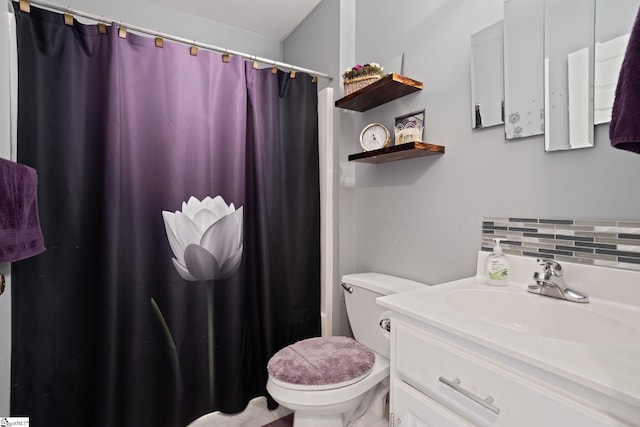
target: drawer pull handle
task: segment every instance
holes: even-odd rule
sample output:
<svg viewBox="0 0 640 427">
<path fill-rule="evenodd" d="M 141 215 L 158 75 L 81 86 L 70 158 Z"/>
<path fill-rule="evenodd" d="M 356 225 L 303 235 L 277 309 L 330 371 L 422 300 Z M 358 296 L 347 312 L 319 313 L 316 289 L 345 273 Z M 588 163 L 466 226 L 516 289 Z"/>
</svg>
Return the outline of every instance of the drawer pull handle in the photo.
<svg viewBox="0 0 640 427">
<path fill-rule="evenodd" d="M 488 396 L 487 398 L 483 399 L 477 396 L 469 391 L 465 389 L 460 386 L 461 380 L 458 378 L 452 381 L 440 376 L 439 381 L 465 396 L 480 405 L 496 414 L 500 414 L 500 409 L 492 404 L 494 400 L 492 396 Z"/>
<path fill-rule="evenodd" d="M 397 425 L 401 423 L 401 418 L 395 419 L 395 415 L 394 413 L 390 413 L 389 418 L 389 427 L 394 427 Z"/>
</svg>

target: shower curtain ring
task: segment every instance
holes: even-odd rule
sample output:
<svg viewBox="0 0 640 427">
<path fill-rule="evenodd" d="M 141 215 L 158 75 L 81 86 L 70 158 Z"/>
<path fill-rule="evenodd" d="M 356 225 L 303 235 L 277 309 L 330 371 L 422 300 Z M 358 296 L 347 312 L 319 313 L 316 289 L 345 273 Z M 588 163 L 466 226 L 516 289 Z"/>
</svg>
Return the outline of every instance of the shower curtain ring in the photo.
<svg viewBox="0 0 640 427">
<path fill-rule="evenodd" d="M 67 6 L 67 11 L 63 16 L 64 21 L 65 25 L 72 26 L 73 26 L 73 23 L 74 19 L 70 12 L 71 12 L 71 10 L 70 6 Z"/>
<path fill-rule="evenodd" d="M 272 74 L 277 74 L 278 70 L 277 63 L 275 60 L 273 61 Z"/>
<path fill-rule="evenodd" d="M 225 47 L 222 57 L 223 64 L 224 63 L 229 63 L 230 59 L 230 57 L 228 53 L 228 51 Z"/>
<path fill-rule="evenodd" d="M 123 24 L 121 20 L 120 23 L 118 31 L 118 36 L 121 38 L 126 39 L 127 33 L 127 31 Z"/>
<path fill-rule="evenodd" d="M 155 39 L 155 46 L 158 48 L 163 48 L 163 40 L 161 36 L 159 30 Z"/>
<path fill-rule="evenodd" d="M 30 13 L 30 2 L 26 0 L 19 0 L 19 7 L 20 11 L 27 13 Z"/>
<path fill-rule="evenodd" d="M 106 24 L 105 24 L 103 15 L 101 15 L 100 20 L 98 24 L 98 30 L 100 34 L 106 34 L 107 32 Z"/>
</svg>

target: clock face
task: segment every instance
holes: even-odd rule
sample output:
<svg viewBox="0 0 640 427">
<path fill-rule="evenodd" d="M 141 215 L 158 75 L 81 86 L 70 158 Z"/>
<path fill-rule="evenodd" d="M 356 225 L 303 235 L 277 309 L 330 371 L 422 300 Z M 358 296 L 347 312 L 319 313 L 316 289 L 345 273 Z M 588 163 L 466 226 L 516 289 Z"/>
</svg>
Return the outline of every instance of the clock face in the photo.
<svg viewBox="0 0 640 427">
<path fill-rule="evenodd" d="M 378 149 L 386 147 L 389 143 L 389 133 L 387 129 L 382 125 L 377 123 L 372 123 L 364 128 L 360 136 L 360 141 L 361 145 L 365 151 L 369 151 Z"/>
</svg>

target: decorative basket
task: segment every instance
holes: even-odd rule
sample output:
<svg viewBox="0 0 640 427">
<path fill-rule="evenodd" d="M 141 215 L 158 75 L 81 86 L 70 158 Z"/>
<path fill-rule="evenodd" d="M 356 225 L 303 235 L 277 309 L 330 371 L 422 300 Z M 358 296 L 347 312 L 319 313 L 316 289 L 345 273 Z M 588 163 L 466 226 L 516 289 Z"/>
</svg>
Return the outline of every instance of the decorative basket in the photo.
<svg viewBox="0 0 640 427">
<path fill-rule="evenodd" d="M 363 88 L 381 79 L 382 75 L 378 74 L 370 75 L 352 78 L 352 79 L 344 79 L 344 97 Z"/>
</svg>

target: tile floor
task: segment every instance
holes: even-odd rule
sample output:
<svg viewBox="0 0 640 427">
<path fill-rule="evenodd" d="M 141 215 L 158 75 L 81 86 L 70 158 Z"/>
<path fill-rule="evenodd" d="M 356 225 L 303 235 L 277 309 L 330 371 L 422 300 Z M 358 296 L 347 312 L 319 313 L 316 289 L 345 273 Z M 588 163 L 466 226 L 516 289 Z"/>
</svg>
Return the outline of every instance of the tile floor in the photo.
<svg viewBox="0 0 640 427">
<path fill-rule="evenodd" d="M 265 397 L 257 397 L 250 401 L 246 409 L 242 413 L 231 415 L 216 412 L 204 415 L 191 423 L 187 427 L 261 427 L 291 413 L 291 411 L 281 406 L 272 411 L 267 408 L 267 402 Z"/>
</svg>

